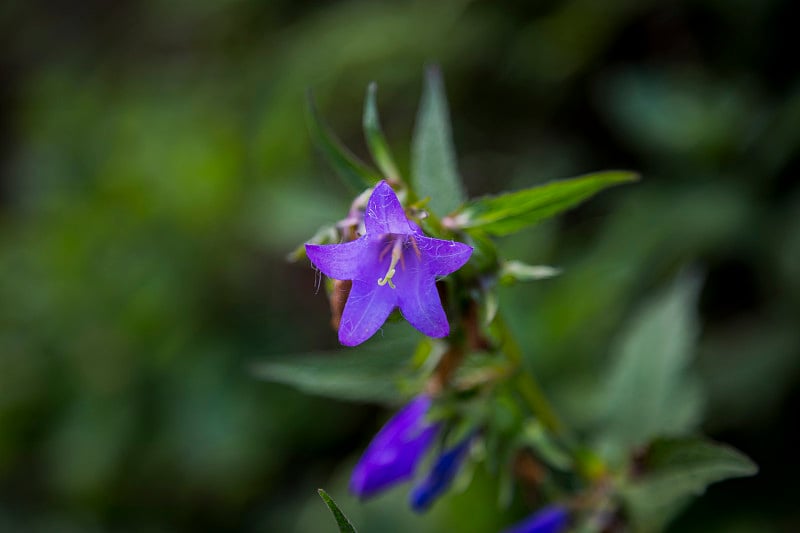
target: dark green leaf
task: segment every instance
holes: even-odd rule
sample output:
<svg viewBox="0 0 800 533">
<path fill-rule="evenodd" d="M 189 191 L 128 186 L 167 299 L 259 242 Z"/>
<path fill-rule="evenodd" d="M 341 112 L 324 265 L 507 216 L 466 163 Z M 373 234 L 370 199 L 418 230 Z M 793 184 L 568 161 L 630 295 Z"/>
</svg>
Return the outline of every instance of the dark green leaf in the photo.
<svg viewBox="0 0 800 533">
<path fill-rule="evenodd" d="M 363 128 L 368 147 L 373 158 L 378 167 L 387 179 L 396 181 L 400 179 L 400 175 L 381 127 L 376 101 L 377 84 L 373 82 L 368 86 L 363 115 Z"/>
<path fill-rule="evenodd" d="M 606 418 L 604 422 L 605 445 L 609 458 L 620 459 L 630 450 L 660 436 L 680 435 L 693 429 L 698 421 L 702 405 L 698 382 L 687 370 L 693 356 L 698 329 L 695 310 L 699 281 L 696 276 L 682 275 L 670 289 L 648 304 L 633 318 L 616 347 L 617 358 L 613 365 L 604 395 Z"/>
<path fill-rule="evenodd" d="M 362 162 L 340 142 L 321 119 L 314 103 L 313 96 L 309 90 L 308 97 L 308 104 L 309 128 L 313 141 L 339 177 L 357 193 L 376 184 L 381 178 L 378 174 L 368 167 Z"/>
<path fill-rule="evenodd" d="M 343 400 L 395 404 L 399 403 L 403 398 L 397 386 L 398 380 L 403 376 L 413 349 L 414 336 L 409 336 L 408 340 L 389 341 L 378 339 L 355 348 L 340 351 L 276 356 L 262 359 L 251 366 L 253 373 L 260 378 L 293 386 L 304 392 Z"/>
<path fill-rule="evenodd" d="M 442 79 L 438 68 L 432 66 L 427 72 L 412 144 L 412 182 L 413 190 L 420 199 L 429 198 L 428 206 L 433 213 L 440 216 L 450 213 L 462 205 L 466 197 L 457 169 L 447 102 Z"/>
<path fill-rule="evenodd" d="M 507 235 L 537 223 L 575 206 L 584 200 L 608 187 L 638 180 L 638 174 L 628 171 L 605 171 L 550 183 L 511 193 L 481 198 L 470 202 L 452 218 L 452 225 L 457 228 L 479 228 L 493 235 Z"/>
<path fill-rule="evenodd" d="M 332 498 L 322 489 L 318 489 L 318 493 L 332 513 L 338 525 L 340 533 L 356 533 L 356 530 L 352 524 L 340 509 Z"/>
<path fill-rule="evenodd" d="M 659 531 L 694 496 L 701 495 L 709 484 L 731 478 L 755 475 L 758 467 L 747 457 L 733 448 L 700 438 L 660 439 L 652 444 L 644 460 L 642 475 L 623 488 L 622 493 L 630 516 L 637 531 Z"/>
</svg>

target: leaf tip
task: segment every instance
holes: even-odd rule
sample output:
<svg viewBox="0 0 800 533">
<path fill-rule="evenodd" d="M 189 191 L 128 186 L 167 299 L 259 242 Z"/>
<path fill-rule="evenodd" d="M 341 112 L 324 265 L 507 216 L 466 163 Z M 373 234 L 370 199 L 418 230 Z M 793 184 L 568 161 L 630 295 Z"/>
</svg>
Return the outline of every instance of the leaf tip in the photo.
<svg viewBox="0 0 800 533">
<path fill-rule="evenodd" d="M 357 533 L 353 525 L 330 496 L 323 488 L 318 488 L 317 492 L 332 514 L 339 528 L 340 533 Z"/>
<path fill-rule="evenodd" d="M 433 63 L 426 66 L 425 71 L 425 75 L 427 83 L 441 83 L 442 77 L 442 71 L 441 66 L 437 63 Z"/>
<path fill-rule="evenodd" d="M 628 170 L 622 170 L 621 172 L 625 173 L 628 175 L 626 180 L 624 181 L 631 182 L 638 182 L 642 180 L 642 175 L 640 172 Z"/>
<path fill-rule="evenodd" d="M 598 174 L 614 174 L 616 175 L 614 179 L 617 183 L 631 183 L 638 182 L 642 180 L 642 174 L 638 171 L 627 169 L 616 169 L 614 170 L 604 171 Z"/>
</svg>

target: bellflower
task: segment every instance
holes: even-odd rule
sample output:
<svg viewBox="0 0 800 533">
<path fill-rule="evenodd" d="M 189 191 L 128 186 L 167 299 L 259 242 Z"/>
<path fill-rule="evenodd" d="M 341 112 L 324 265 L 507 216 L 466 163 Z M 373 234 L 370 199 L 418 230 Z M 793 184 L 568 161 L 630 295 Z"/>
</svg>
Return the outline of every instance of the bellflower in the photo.
<svg viewBox="0 0 800 533">
<path fill-rule="evenodd" d="M 469 450 L 474 434 L 471 434 L 455 446 L 441 454 L 437 459 L 428 475 L 412 492 L 410 498 L 410 504 L 413 510 L 420 512 L 427 510 L 433 502 L 437 498 L 447 490 L 455 477 Z"/>
<path fill-rule="evenodd" d="M 504 533 L 559 533 L 565 530 L 568 524 L 569 518 L 569 514 L 565 508 L 557 505 L 553 505 L 544 508 L 535 513 L 523 521 L 504 531 Z"/>
<path fill-rule="evenodd" d="M 354 469 L 351 478 L 350 491 L 360 498 L 367 498 L 388 487 L 413 477 L 417 465 L 427 450 L 435 436 L 438 429 L 438 425 L 426 423 L 425 418 L 431 404 L 431 398 L 426 395 L 419 395 L 388 421 L 372 440 Z"/>
<path fill-rule="evenodd" d="M 307 255 L 312 263 L 328 277 L 339 280 L 352 280 L 352 287 L 343 311 L 338 332 L 340 343 L 349 346 L 355 346 L 367 340 L 380 328 L 394 308 L 398 307 L 408 322 L 425 335 L 439 338 L 449 335 L 449 325 L 436 288 L 436 277 L 449 274 L 462 267 L 471 256 L 472 248 L 464 243 L 437 239 L 426 236 L 417 225 L 408 219 L 395 193 L 386 181 L 381 181 L 374 189 L 368 201 L 364 215 L 365 234 L 353 241 L 331 245 L 306 244 Z"/>
</svg>

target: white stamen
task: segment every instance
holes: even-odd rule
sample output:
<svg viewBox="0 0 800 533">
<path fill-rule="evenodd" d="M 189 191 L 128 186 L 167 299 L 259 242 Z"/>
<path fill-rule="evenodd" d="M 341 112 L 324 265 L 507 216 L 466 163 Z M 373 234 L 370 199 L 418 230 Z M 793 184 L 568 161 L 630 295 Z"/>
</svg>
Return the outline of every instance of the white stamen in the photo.
<svg viewBox="0 0 800 533">
<path fill-rule="evenodd" d="M 392 279 L 396 273 L 396 268 L 397 264 L 402 258 L 402 239 L 398 238 L 397 237 L 392 248 L 392 255 L 390 264 L 386 274 L 383 278 L 379 278 L 377 282 L 379 286 L 383 286 L 387 284 L 393 289 L 397 288 L 393 283 Z"/>
</svg>

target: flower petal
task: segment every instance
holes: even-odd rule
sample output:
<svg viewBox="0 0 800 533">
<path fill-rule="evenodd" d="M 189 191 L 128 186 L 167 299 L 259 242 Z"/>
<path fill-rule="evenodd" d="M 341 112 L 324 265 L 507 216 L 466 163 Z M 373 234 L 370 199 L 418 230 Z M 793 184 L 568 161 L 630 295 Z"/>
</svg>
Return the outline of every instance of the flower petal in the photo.
<svg viewBox="0 0 800 533">
<path fill-rule="evenodd" d="M 426 236 L 425 234 L 417 223 L 410 219 L 408 219 L 408 224 L 410 228 L 411 232 L 411 234 L 424 237 Z"/>
<path fill-rule="evenodd" d="M 504 532 L 505 533 L 558 533 L 565 530 L 569 519 L 569 514 L 565 508 L 557 505 L 553 505 L 544 508 Z"/>
<path fill-rule="evenodd" d="M 425 255 L 418 256 L 413 252 L 407 250 L 404 256 L 404 263 L 398 270 L 394 277 L 398 298 L 398 303 L 401 312 L 409 323 L 427 336 L 438 338 L 445 337 L 449 334 L 449 325 L 436 287 L 435 278 L 424 263 Z"/>
<path fill-rule="evenodd" d="M 370 251 L 371 240 L 365 236 L 356 240 L 340 244 L 320 245 L 306 244 L 305 247 L 308 258 L 315 266 L 327 276 L 334 279 L 345 280 L 352 279 L 358 275 L 364 258 Z"/>
<path fill-rule="evenodd" d="M 354 279 L 350 293 L 341 318 L 338 335 L 341 343 L 347 346 L 355 346 L 362 343 L 371 337 L 383 324 L 397 304 L 397 293 L 387 285 L 379 286 L 377 281 L 383 274 L 375 274 L 370 280 Z"/>
<path fill-rule="evenodd" d="M 365 228 L 367 234 L 407 234 L 411 232 L 405 212 L 394 191 L 386 181 L 380 181 L 375 187 L 368 201 L 365 213 Z"/>
<path fill-rule="evenodd" d="M 413 510 L 421 512 L 429 508 L 433 501 L 447 490 L 455 477 L 469 450 L 473 435 L 472 433 L 457 445 L 439 456 L 427 477 L 411 492 L 410 503 Z"/>
<path fill-rule="evenodd" d="M 451 273 L 462 267 L 469 259 L 473 251 L 472 247 L 460 242 L 437 239 L 423 236 L 415 237 L 420 252 L 431 273 L 438 276 L 443 276 Z"/>
<path fill-rule="evenodd" d="M 382 490 L 412 477 L 417 465 L 435 436 L 438 426 L 425 423 L 425 417 L 431 403 L 430 397 L 421 394 L 388 421 L 372 440 L 354 469 L 351 477 L 350 490 L 360 498 L 367 498 Z"/>
</svg>

